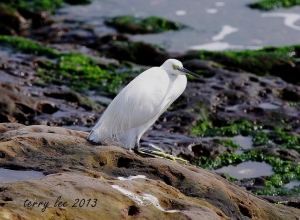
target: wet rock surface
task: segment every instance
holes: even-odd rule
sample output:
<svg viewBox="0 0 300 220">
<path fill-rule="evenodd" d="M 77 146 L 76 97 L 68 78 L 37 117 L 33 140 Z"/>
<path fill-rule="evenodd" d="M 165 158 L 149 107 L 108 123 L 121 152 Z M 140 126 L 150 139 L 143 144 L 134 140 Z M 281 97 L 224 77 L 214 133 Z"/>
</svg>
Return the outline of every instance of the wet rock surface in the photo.
<svg viewBox="0 0 300 220">
<path fill-rule="evenodd" d="M 37 61 L 35 56 L 22 54 L 6 55 L 2 55 L 2 68 L 0 69 L 1 79 L 0 87 L 1 95 L 1 122 L 18 122 L 26 124 L 35 124 L 56 125 L 72 127 L 84 130 L 88 129 L 87 127 L 92 126 L 94 122 L 100 116 L 99 112 L 103 111 L 104 107 L 96 103 L 90 102 L 86 102 L 86 97 L 66 87 L 59 87 L 54 85 L 45 87 L 35 86 L 37 75 L 35 66 Z"/>
<path fill-rule="evenodd" d="M 163 159 L 142 158 L 130 152 L 115 146 L 97 146 L 91 145 L 86 141 L 87 133 L 58 127 L 52 127 L 40 125 L 29 126 L 13 123 L 1 123 L 0 128 L 0 148 L 1 154 L 0 163 L 1 167 L 38 170 L 49 175 L 40 179 L 11 183 L 0 183 L 1 197 L 0 215 L 12 219 L 37 219 L 41 216 L 45 219 L 64 216 L 70 218 L 77 216 L 93 219 L 100 216 L 104 219 L 137 218 L 150 219 L 156 218 L 173 219 L 199 219 L 199 215 L 206 219 L 247 219 L 251 218 L 264 219 L 297 219 L 300 213 L 298 209 L 282 206 L 276 206 L 238 187 L 216 174 L 190 165 L 184 165 Z M 91 199 L 89 205 L 73 207 L 77 199 Z M 49 202 L 46 206 L 32 207 L 32 201 Z"/>
</svg>

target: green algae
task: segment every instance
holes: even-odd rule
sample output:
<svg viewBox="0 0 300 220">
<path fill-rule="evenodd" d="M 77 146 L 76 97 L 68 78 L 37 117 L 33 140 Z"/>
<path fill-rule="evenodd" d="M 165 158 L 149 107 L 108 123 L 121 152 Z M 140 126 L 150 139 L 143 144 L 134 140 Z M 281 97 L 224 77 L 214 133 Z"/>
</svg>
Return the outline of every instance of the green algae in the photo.
<svg viewBox="0 0 300 220">
<path fill-rule="evenodd" d="M 291 190 L 284 188 L 284 185 L 295 179 L 300 180 L 300 167 L 297 162 L 279 151 L 271 155 L 267 148 L 254 148 L 256 147 L 246 150 L 241 154 L 230 153 L 230 151 L 211 157 L 201 156 L 192 160 L 192 163 L 203 168 L 210 169 L 216 169 L 230 165 L 237 165 L 243 162 L 248 161 L 265 162 L 271 165 L 275 174 L 270 176 L 264 177 L 264 189 L 255 191 L 256 194 L 263 195 L 299 195 L 300 187 L 296 187 Z M 243 135 L 252 135 L 253 146 L 275 146 L 279 148 L 286 148 L 293 149 L 300 153 L 300 136 L 297 134 L 291 133 L 291 128 L 285 125 L 281 125 L 271 131 L 266 132 L 262 131 L 263 125 L 258 125 L 248 121 L 244 120 L 233 122 L 228 122 L 218 127 L 213 125 L 208 116 L 202 113 L 200 113 L 202 121 L 192 129 L 192 133 L 199 136 L 225 136 L 230 137 L 242 134 Z M 218 140 L 218 143 L 222 144 L 228 148 L 235 150 L 235 146 L 239 146 L 237 144 L 233 145 L 227 140 Z"/>
<path fill-rule="evenodd" d="M 289 8 L 298 5 L 300 5 L 300 0 L 262 0 L 260 1 L 248 4 L 249 7 L 254 9 L 258 9 L 264 11 L 274 10 L 282 7 L 285 8 Z"/>
<path fill-rule="evenodd" d="M 142 19 L 143 18 L 136 17 L 132 15 L 128 15 L 124 16 L 119 16 L 109 19 L 108 18 L 105 22 L 106 25 L 111 26 L 117 29 L 118 31 L 123 32 L 135 34 L 157 33 L 163 32 L 171 30 L 177 30 L 181 29 L 185 26 L 184 25 L 161 18 L 153 16 Z"/>
<path fill-rule="evenodd" d="M 109 95 L 116 95 L 119 91 L 121 87 L 125 85 L 130 81 L 136 76 L 138 71 L 131 70 L 133 69 L 125 64 L 117 67 L 113 65 L 107 65 L 105 69 L 98 64 L 93 58 L 86 56 L 82 54 L 70 53 L 68 54 L 62 54 L 59 59 L 56 63 L 50 62 L 44 62 L 40 68 L 39 67 L 37 71 L 40 77 L 40 84 L 46 85 L 50 83 L 61 85 L 66 85 L 78 92 L 85 92 L 88 90 L 94 90 Z"/>
<path fill-rule="evenodd" d="M 219 63 L 227 67 L 233 68 L 236 70 L 241 70 L 253 73 L 260 76 L 266 76 L 271 75 L 278 76 L 285 80 L 294 84 L 300 84 L 300 75 L 298 78 L 300 71 L 295 67 L 299 61 L 300 55 L 300 45 L 293 45 L 295 46 L 273 47 L 266 47 L 262 49 L 258 50 L 232 51 L 213 52 L 211 51 L 193 51 L 183 57 L 182 56 L 182 61 L 191 59 L 196 58 L 204 60 L 211 60 L 215 62 Z"/>
<path fill-rule="evenodd" d="M 265 156 L 263 151 L 257 150 L 246 150 L 245 153 L 239 155 L 226 153 L 220 155 L 212 159 L 208 159 L 207 157 L 195 158 L 193 162 L 196 165 L 206 169 L 216 169 L 220 168 L 224 166 L 233 165 L 237 165 L 241 163 L 246 161 L 250 161 L 265 162 L 271 165 L 275 174 L 265 177 L 264 184 L 265 188 L 260 190 L 256 190 L 255 193 L 259 195 L 299 195 L 300 191 L 300 186 L 293 188 L 295 189 L 289 190 L 282 187 L 291 181 L 296 179 L 300 180 L 300 166 L 296 165 L 294 161 L 283 160 L 273 157 Z M 231 179 L 231 181 L 238 181 L 235 179 Z"/>
<path fill-rule="evenodd" d="M 227 179 L 232 182 L 239 180 L 231 176 L 227 173 L 224 174 L 224 175 L 226 179 Z"/>
<path fill-rule="evenodd" d="M 267 145 L 271 144 L 271 141 L 269 137 L 269 134 L 265 132 L 253 132 L 252 135 L 253 146 L 258 146 Z"/>
<path fill-rule="evenodd" d="M 36 27 L 48 22 L 45 16 L 48 13 L 43 13 L 46 11 L 53 13 L 57 9 L 62 7 L 65 2 L 71 4 L 87 4 L 91 2 L 91 0 L 2 0 L 0 4 L 0 34 L 11 35 L 15 35 L 20 33 L 20 31 L 29 27 Z M 26 19 L 31 19 L 27 22 Z"/>
<path fill-rule="evenodd" d="M 31 54 L 48 56 L 53 58 L 61 56 L 60 55 L 60 53 L 54 50 L 44 46 L 31 40 L 20 37 L 4 36 L 0 35 L 0 46 L 4 47 L 8 47 L 17 52 L 21 52 Z"/>
<path fill-rule="evenodd" d="M 234 121 L 229 121 L 228 120 L 227 125 L 220 127 L 214 127 L 207 117 L 206 117 L 199 123 L 194 127 L 192 128 L 191 133 L 197 136 L 225 136 L 230 137 L 235 136 L 241 134 L 246 135 L 250 135 L 252 132 L 262 128 L 262 126 L 261 125 L 257 125 L 246 120 L 239 121 L 233 122 Z"/>
<path fill-rule="evenodd" d="M 202 108 L 203 103 L 198 103 L 198 105 L 201 109 L 200 110 L 201 122 L 197 123 L 197 125 L 192 128 L 191 133 L 197 136 L 205 136 L 206 132 L 211 128 L 212 128 L 212 123 L 209 118 L 209 114 L 206 109 L 207 108 Z M 214 136 L 216 136 L 215 134 Z"/>
<path fill-rule="evenodd" d="M 65 85 L 69 86 L 73 89 L 80 92 L 84 92 L 88 90 L 93 90 L 104 91 L 112 94 L 116 94 L 120 88 L 120 86 L 127 83 L 130 78 L 128 74 L 120 73 L 120 71 L 115 71 L 115 69 L 102 69 L 93 58 L 85 56 L 81 54 L 70 53 L 61 55 L 57 63 L 47 62 L 43 64 L 43 67 L 38 69 L 38 73 L 41 78 L 45 84 L 54 83 L 52 84 Z"/>
<path fill-rule="evenodd" d="M 12 51 L 36 55 L 37 56 L 46 56 L 50 58 L 54 58 L 58 61 L 49 62 L 51 61 L 38 61 L 37 64 L 38 65 L 37 72 L 39 76 L 35 83 L 42 86 L 45 86 L 50 83 L 69 86 L 73 89 L 80 92 L 88 90 L 98 90 L 107 92 L 111 94 L 116 94 L 122 85 L 127 84 L 137 73 L 132 70 L 132 66 L 128 63 L 123 64 L 119 66 L 113 65 L 102 65 L 96 62 L 93 58 L 80 54 L 71 53 L 67 54 L 62 54 L 57 51 L 42 45 L 31 40 L 20 37 L 2 36 L 0 34 L 0 46 L 10 48 Z"/>
<path fill-rule="evenodd" d="M 292 189 L 287 189 L 282 187 L 278 188 L 272 187 L 265 189 L 257 190 L 254 194 L 261 195 L 276 196 L 274 195 L 283 196 L 299 196 L 300 194 L 300 186 L 297 186 Z"/>
<path fill-rule="evenodd" d="M 300 166 L 295 163 L 296 162 L 290 161 L 286 161 L 282 160 L 272 157 L 267 157 L 266 160 L 267 163 L 271 164 L 276 174 L 266 177 L 266 182 L 265 180 L 264 184 L 266 188 L 264 189 L 259 190 L 255 191 L 256 194 L 261 195 L 273 195 L 288 196 L 286 195 L 292 196 L 296 196 L 300 195 L 300 188 L 299 186 L 295 187 L 292 189 L 287 189 L 283 186 L 293 180 L 297 179 L 300 180 Z"/>
<path fill-rule="evenodd" d="M 1 3 L 5 4 L 18 11 L 23 15 L 26 17 L 27 14 L 28 16 L 28 12 L 33 13 L 39 11 L 43 11 L 47 10 L 52 12 L 57 9 L 62 7 L 65 2 L 69 4 L 87 4 L 91 3 L 91 0 L 2 0 Z"/>
<path fill-rule="evenodd" d="M 14 8 L 22 13 L 23 10 L 23 12 L 26 11 L 35 12 L 37 11 L 48 10 L 52 11 L 61 7 L 64 1 L 62 0 L 19 0 L 2 0 L 1 2 Z"/>
<path fill-rule="evenodd" d="M 217 139 L 213 141 L 215 141 L 215 142 L 220 144 L 224 146 L 229 149 L 233 150 L 240 149 L 241 147 L 240 145 L 236 143 L 232 140 L 228 139 L 224 140 L 222 139 Z"/>
<path fill-rule="evenodd" d="M 226 153 L 228 152 L 219 155 L 214 158 L 210 158 L 203 156 L 198 158 L 194 158 L 192 162 L 194 164 L 203 168 L 208 169 L 215 169 L 230 165 L 236 165 L 243 162 L 248 161 L 257 161 L 261 162 L 264 161 L 264 156 L 262 152 L 258 152 L 250 150 L 246 151 L 244 152 L 246 153 L 240 154 L 234 154 Z"/>
<path fill-rule="evenodd" d="M 274 145 L 280 146 L 286 148 L 293 149 L 297 151 L 300 151 L 300 136 L 297 134 L 291 134 L 280 129 L 276 129 L 275 131 L 269 132 L 268 133 L 264 132 L 254 132 L 251 134 L 253 137 L 252 142 L 253 140 L 253 146 Z"/>
</svg>

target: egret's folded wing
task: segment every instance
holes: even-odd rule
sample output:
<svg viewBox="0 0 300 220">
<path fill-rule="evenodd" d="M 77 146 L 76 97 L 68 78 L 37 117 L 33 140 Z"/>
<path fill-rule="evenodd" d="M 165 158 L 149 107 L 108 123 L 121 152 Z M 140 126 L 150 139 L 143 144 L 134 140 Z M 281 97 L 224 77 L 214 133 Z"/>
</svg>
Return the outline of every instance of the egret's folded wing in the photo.
<svg viewBox="0 0 300 220">
<path fill-rule="evenodd" d="M 104 126 L 107 132 L 111 134 L 117 134 L 139 126 L 151 120 L 164 110 L 166 103 L 170 102 L 167 100 L 169 87 L 170 87 L 169 78 L 167 74 L 160 68 L 154 67 L 144 72 L 140 75 L 124 88 L 116 98 L 112 102 L 106 110 L 101 119 L 101 126 Z"/>
</svg>

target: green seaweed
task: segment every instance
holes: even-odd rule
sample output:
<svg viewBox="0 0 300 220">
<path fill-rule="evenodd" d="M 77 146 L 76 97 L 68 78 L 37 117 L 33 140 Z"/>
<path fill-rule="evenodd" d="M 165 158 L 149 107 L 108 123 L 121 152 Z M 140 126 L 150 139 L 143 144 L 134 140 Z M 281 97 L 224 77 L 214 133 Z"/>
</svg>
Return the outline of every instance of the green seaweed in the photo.
<svg viewBox="0 0 300 220">
<path fill-rule="evenodd" d="M 291 196 L 299 196 L 300 194 L 300 186 L 295 187 L 292 189 L 288 189 L 284 188 L 284 185 L 290 182 L 291 180 L 300 179 L 300 166 L 295 164 L 293 161 L 285 161 L 272 157 L 267 157 L 266 160 L 267 163 L 271 164 L 276 174 L 266 177 L 266 180 L 264 184 L 266 188 L 264 189 L 255 191 L 256 194 L 261 195 L 270 195 Z"/>
<path fill-rule="evenodd" d="M 275 174 L 265 177 L 264 185 L 266 189 L 256 190 L 255 193 L 259 195 L 300 195 L 300 186 L 293 188 L 295 189 L 289 190 L 282 187 L 291 181 L 296 179 L 300 180 L 300 166 L 295 164 L 295 162 L 291 161 L 283 160 L 273 157 L 265 156 L 261 150 L 247 150 L 241 155 L 225 153 L 220 155 L 215 158 L 211 159 L 204 157 L 195 158 L 193 163 L 203 168 L 210 169 L 217 169 L 224 166 L 232 165 L 236 165 L 243 162 L 248 161 L 254 161 L 261 162 L 263 161 L 271 165 Z M 230 181 L 237 181 L 235 178 Z"/>
<path fill-rule="evenodd" d="M 109 26 L 111 26 L 115 28 L 119 31 L 121 32 L 125 32 L 135 34 L 157 33 L 158 33 L 171 30 L 177 30 L 181 29 L 185 26 L 184 25 L 161 18 L 153 16 L 142 19 L 143 18 L 136 17 L 132 15 L 128 15 L 124 16 L 119 16 L 109 19 L 105 20 L 105 24 Z"/>
<path fill-rule="evenodd" d="M 271 141 L 268 133 L 260 131 L 256 132 L 253 132 L 252 135 L 253 146 L 271 145 Z"/>
<path fill-rule="evenodd" d="M 274 195 L 283 196 L 299 196 L 300 194 L 300 187 L 298 186 L 292 189 L 288 189 L 281 187 L 280 188 L 270 187 L 268 188 L 255 191 L 255 194 L 259 195 L 263 195 L 276 196 Z"/>
<path fill-rule="evenodd" d="M 290 134 L 287 132 L 283 131 L 280 129 L 276 129 L 276 131 L 268 132 L 270 133 L 262 132 L 252 132 L 253 139 L 253 144 L 254 146 L 271 145 L 275 145 L 300 151 L 300 136 L 297 134 Z"/>
<path fill-rule="evenodd" d="M 233 141 L 234 140 L 229 139 L 223 140 L 225 139 L 218 139 L 214 140 L 214 141 L 224 146 L 229 149 L 233 150 L 240 149 L 241 147 L 241 146 Z"/>
<path fill-rule="evenodd" d="M 31 40 L 20 37 L 5 36 L 1 35 L 0 36 L 0 46 L 7 47 L 8 47 L 15 51 L 32 54 L 48 56 L 53 58 L 61 56 L 60 55 L 60 53 L 54 50 L 44 46 Z"/>
<path fill-rule="evenodd" d="M 87 4 L 91 3 L 91 0 L 1 0 L 1 3 L 3 3 L 15 9 L 25 16 L 28 15 L 28 12 L 34 13 L 34 12 L 47 10 L 52 12 L 57 9 L 62 7 L 64 3 L 65 2 L 69 4 Z"/>
<path fill-rule="evenodd" d="M 270 156 L 267 148 L 253 148 L 248 150 L 244 150 L 242 154 L 229 153 L 230 151 L 211 157 L 201 156 L 192 160 L 192 163 L 203 168 L 210 169 L 215 169 L 230 165 L 235 165 L 247 161 L 254 161 L 261 162 L 263 161 L 271 165 L 275 174 L 265 177 L 264 185 L 264 189 L 255 191 L 256 194 L 273 195 L 299 195 L 300 187 L 297 187 L 291 190 L 285 189 L 284 185 L 290 182 L 291 180 L 300 179 L 300 167 L 297 162 L 291 159 L 285 159 L 288 158 L 292 158 L 279 153 L 278 155 Z M 224 125 L 219 127 L 213 126 L 213 122 L 210 121 L 208 116 L 202 113 L 201 114 L 202 120 L 196 127 L 192 129 L 192 133 L 201 136 L 233 136 L 241 134 L 246 135 L 252 135 L 253 146 L 261 146 L 274 145 L 283 148 L 290 148 L 300 152 L 300 136 L 297 134 L 290 133 L 290 128 L 285 126 L 280 126 L 273 131 L 265 132 L 261 129 L 264 127 L 244 120 L 233 122 L 228 122 Z M 222 144 L 228 148 L 235 150 L 238 145 L 231 140 L 218 140 L 219 143 Z M 232 145 L 233 142 L 236 145 Z"/>
<path fill-rule="evenodd" d="M 300 70 L 296 68 L 298 62 L 300 57 L 300 45 L 293 45 L 295 46 L 273 47 L 266 47 L 262 49 L 258 50 L 232 51 L 213 52 L 211 51 L 193 51 L 186 55 L 182 57 L 182 61 L 191 59 L 196 58 L 204 60 L 211 60 L 218 63 L 222 64 L 228 68 L 232 68 L 242 70 L 253 73 L 260 76 L 266 76 L 271 75 L 278 76 L 290 83 L 296 84 L 300 84 Z M 290 74 L 285 74 L 288 72 Z"/>
<path fill-rule="evenodd" d="M 62 84 L 67 85 L 77 91 L 95 90 L 104 91 L 112 94 L 116 94 L 122 85 L 126 84 L 138 73 L 132 70 L 132 66 L 128 63 L 125 63 L 119 66 L 111 65 L 102 66 L 99 64 L 92 58 L 79 54 L 72 53 L 66 54 L 62 54 L 57 51 L 42 45 L 31 40 L 20 37 L 4 36 L 0 36 L 0 46 L 9 48 L 13 51 L 49 57 L 57 59 L 52 62 L 48 61 L 44 62 L 41 60 L 37 61 L 38 68 L 37 71 L 40 77 L 35 83 L 45 87 L 48 83 L 52 83 L 62 85 Z"/>
<path fill-rule="evenodd" d="M 226 153 L 228 152 L 219 155 L 214 158 L 208 158 L 204 156 L 198 158 L 194 158 L 192 162 L 194 164 L 203 168 L 210 169 L 216 169 L 221 167 L 230 165 L 231 164 L 236 165 L 242 162 L 247 161 L 260 161 L 258 162 L 264 161 L 265 157 L 262 152 L 261 152 L 250 150 L 246 151 L 244 152 L 246 153 L 240 154 L 234 154 Z"/>
<path fill-rule="evenodd" d="M 73 89 L 77 91 L 83 92 L 87 90 L 95 90 L 108 92 L 112 94 L 116 94 L 120 88 L 120 86 L 127 83 L 130 78 L 128 74 L 124 74 L 119 71 L 115 71 L 108 69 L 102 69 L 93 58 L 88 57 L 81 54 L 70 53 L 62 55 L 57 63 L 47 62 L 43 64 L 43 67 L 38 69 L 38 73 L 45 84 L 52 83 L 62 85 L 68 85 Z"/>
<path fill-rule="evenodd" d="M 232 121 L 228 122 L 228 125 L 220 127 L 214 127 L 207 117 L 201 122 L 196 125 L 196 126 L 192 128 L 191 133 L 198 136 L 226 136 L 230 137 L 238 135 L 242 133 L 244 135 L 248 135 L 252 133 L 252 132 L 262 128 L 262 126 L 251 123 L 249 121 L 245 120 L 234 122 Z"/>
<path fill-rule="evenodd" d="M 254 9 L 258 9 L 264 11 L 274 10 L 282 7 L 285 8 L 289 8 L 298 5 L 300 5 L 300 0 L 262 0 L 260 1 L 248 4 L 249 7 Z"/>
<path fill-rule="evenodd" d="M 61 7 L 64 1 L 62 0 L 2 0 L 1 2 L 12 7 L 13 8 L 17 9 L 19 11 L 28 11 L 33 12 L 37 11 L 48 10 L 52 11 Z"/>
<path fill-rule="evenodd" d="M 206 109 L 201 108 L 200 110 L 201 120 L 197 125 L 192 128 L 191 133 L 197 136 L 205 136 L 206 132 L 210 129 L 212 128 L 212 124 L 209 118 L 209 115 Z M 201 107 L 202 103 L 200 106 Z M 215 134 L 214 136 L 216 136 Z"/>
</svg>

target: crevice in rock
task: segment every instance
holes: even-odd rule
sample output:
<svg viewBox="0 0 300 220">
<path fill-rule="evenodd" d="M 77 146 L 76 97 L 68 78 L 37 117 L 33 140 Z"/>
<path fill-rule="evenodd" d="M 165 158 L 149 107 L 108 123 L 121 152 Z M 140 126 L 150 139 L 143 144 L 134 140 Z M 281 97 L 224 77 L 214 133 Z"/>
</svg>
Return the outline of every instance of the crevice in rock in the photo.
<svg viewBox="0 0 300 220">
<path fill-rule="evenodd" d="M 121 168 L 122 167 L 129 168 L 129 165 L 132 161 L 132 159 L 128 158 L 120 157 L 118 160 L 117 167 Z"/>
<path fill-rule="evenodd" d="M 139 213 L 139 209 L 135 206 L 130 206 L 128 211 L 128 215 L 131 216 L 133 216 Z"/>
<path fill-rule="evenodd" d="M 252 215 L 250 210 L 246 207 L 240 204 L 239 203 L 239 207 L 238 205 L 240 211 L 243 215 L 248 217 L 251 218 L 252 218 Z"/>
</svg>

